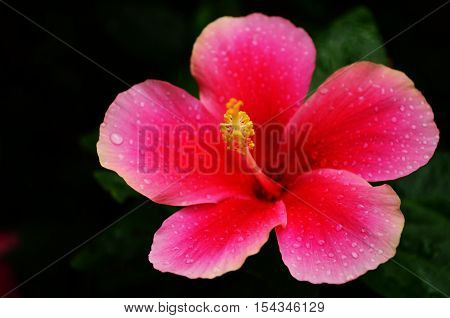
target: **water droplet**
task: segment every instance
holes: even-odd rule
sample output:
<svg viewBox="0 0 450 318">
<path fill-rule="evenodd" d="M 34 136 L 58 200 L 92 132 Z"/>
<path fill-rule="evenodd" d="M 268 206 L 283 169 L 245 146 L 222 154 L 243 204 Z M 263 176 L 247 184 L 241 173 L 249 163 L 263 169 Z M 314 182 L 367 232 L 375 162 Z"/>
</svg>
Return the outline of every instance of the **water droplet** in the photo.
<svg viewBox="0 0 450 318">
<path fill-rule="evenodd" d="M 323 240 L 319 240 L 318 243 L 320 245 L 324 245 L 325 243 L 325 241 Z"/>
<path fill-rule="evenodd" d="M 189 258 L 190 259 L 186 259 L 185 262 L 187 264 L 191 264 L 195 261 L 194 260 Z"/>
<path fill-rule="evenodd" d="M 306 243 L 306 247 L 309 248 L 311 247 L 310 243 Z"/>
<path fill-rule="evenodd" d="M 241 236 L 240 236 L 236 239 L 240 242 L 241 242 L 245 239 Z"/>
<path fill-rule="evenodd" d="M 395 123 L 397 122 L 397 118 L 396 117 L 392 117 L 391 120 L 394 124 Z"/>
<path fill-rule="evenodd" d="M 328 256 L 328 257 L 333 258 L 334 256 L 334 254 L 333 253 L 329 253 Z"/>
<path fill-rule="evenodd" d="M 358 243 L 354 242 L 350 245 L 354 248 L 358 245 L 356 244 Z"/>
<path fill-rule="evenodd" d="M 358 258 L 358 254 L 356 252 L 352 252 L 351 254 L 353 258 L 356 258 L 354 259 Z"/>
<path fill-rule="evenodd" d="M 120 134 L 116 133 L 112 133 L 110 136 L 110 139 L 113 144 L 118 145 L 122 144 L 123 142 L 123 138 Z"/>
<path fill-rule="evenodd" d="M 297 235 L 296 240 L 300 242 L 301 240 L 302 242 L 302 237 L 298 236 Z"/>
<path fill-rule="evenodd" d="M 322 88 L 321 90 L 320 88 L 320 93 L 323 94 L 327 94 L 328 93 L 328 89 L 326 88 Z"/>
<path fill-rule="evenodd" d="M 342 230 L 343 226 L 341 224 L 337 224 L 339 225 L 336 225 L 336 230 L 338 231 Z"/>
</svg>

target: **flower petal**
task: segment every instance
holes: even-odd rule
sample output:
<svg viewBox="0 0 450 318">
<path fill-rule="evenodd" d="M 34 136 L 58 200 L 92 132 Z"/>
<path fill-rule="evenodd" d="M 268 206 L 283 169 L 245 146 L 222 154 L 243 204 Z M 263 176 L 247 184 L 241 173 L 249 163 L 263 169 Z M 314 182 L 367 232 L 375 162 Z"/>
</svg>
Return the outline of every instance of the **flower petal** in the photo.
<svg viewBox="0 0 450 318">
<path fill-rule="evenodd" d="M 215 202 L 231 196 L 249 196 L 254 181 L 250 175 L 241 175 L 234 165 L 238 163 L 239 158 L 224 154 L 225 149 L 219 131 L 219 122 L 198 101 L 183 90 L 165 82 L 150 80 L 134 86 L 126 92 L 119 94 L 108 110 L 100 130 L 100 137 L 97 148 L 101 164 L 106 168 L 116 171 L 132 188 L 159 203 L 182 206 L 194 204 Z"/>
<path fill-rule="evenodd" d="M 169 272 L 191 278 L 212 278 L 240 268 L 248 256 L 256 254 L 267 240 L 270 232 L 274 227 L 286 223 L 286 215 L 284 204 L 280 201 L 275 203 L 252 200 L 243 200 L 229 199 L 216 204 L 198 205 L 184 208 L 167 219 L 155 234 L 149 258 L 155 269 L 165 272 Z"/>
<path fill-rule="evenodd" d="M 400 201 L 394 191 L 387 185 L 373 187 L 361 178 L 349 172 L 339 170 L 326 169 L 314 171 L 301 176 L 292 190 L 287 193 L 283 199 L 285 203 L 288 217 L 287 227 L 277 227 L 276 232 L 283 260 L 290 272 L 296 279 L 313 283 L 325 283 L 340 284 L 356 278 L 394 256 L 400 237 L 404 222 L 403 216 L 399 209 Z"/>
<path fill-rule="evenodd" d="M 263 124 L 290 106 L 290 110 L 274 119 L 281 122 L 290 117 L 297 108 L 292 106 L 300 103 L 307 93 L 315 62 L 315 47 L 309 35 L 302 29 L 295 26 L 287 20 L 279 17 L 269 17 L 262 14 L 252 14 L 245 17 L 223 17 L 209 24 L 203 31 L 195 43 L 191 60 L 191 72 L 199 83 L 201 101 L 210 109 L 212 113 L 223 114 L 226 102 L 231 98 L 237 98 L 244 102 L 243 110 L 249 114 L 255 124 Z"/>
<path fill-rule="evenodd" d="M 303 148 L 313 168 L 333 168 L 349 170 L 360 175 L 370 181 L 379 181 L 395 179 L 409 174 L 427 163 L 435 151 L 439 136 L 438 130 L 433 119 L 433 112 L 423 96 L 414 86 L 411 80 L 403 73 L 384 66 L 368 62 L 359 62 L 343 68 L 334 73 L 308 100 L 290 122 L 299 126 L 308 124 L 311 128 Z"/>
</svg>

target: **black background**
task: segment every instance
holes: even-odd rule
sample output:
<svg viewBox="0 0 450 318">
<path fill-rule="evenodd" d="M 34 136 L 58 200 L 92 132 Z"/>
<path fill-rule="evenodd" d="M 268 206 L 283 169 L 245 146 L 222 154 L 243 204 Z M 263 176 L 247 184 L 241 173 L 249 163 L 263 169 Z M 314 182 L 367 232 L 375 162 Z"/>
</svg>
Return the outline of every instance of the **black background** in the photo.
<svg viewBox="0 0 450 318">
<path fill-rule="evenodd" d="M 189 58 L 195 38 L 210 19 L 226 15 L 242 15 L 253 12 L 284 16 L 314 35 L 314 30 L 358 4 L 366 4 L 373 14 L 385 42 L 439 6 L 443 1 L 256 1 L 116 1 L 112 0 L 86 1 L 10 1 L 9 4 L 84 54 L 88 60 L 0 2 L 1 57 L 0 61 L 1 91 L 1 125 L 2 207 L 0 228 L 18 232 L 21 246 L 9 257 L 20 283 L 99 231 L 146 198 L 141 197 L 119 205 L 100 187 L 93 177 L 93 171 L 99 168 L 97 156 L 80 146 L 80 137 L 97 129 L 108 106 L 118 93 L 128 88 L 123 82 L 134 84 L 149 78 L 166 80 L 181 86 L 189 86 Z M 256 256 L 249 259 L 241 270 L 211 281 L 201 280 L 194 281 L 156 272 L 146 260 L 151 237 L 167 214 L 155 205 L 149 204 L 136 213 L 159 213 L 157 220 L 149 224 L 146 241 L 136 241 L 137 256 L 129 262 L 111 256 L 92 271 L 80 271 L 73 268 L 69 255 L 21 287 L 19 295 L 32 297 L 61 296 L 139 296 L 143 297 L 186 296 L 268 296 L 378 296 L 358 280 L 342 286 L 319 287 L 306 283 L 299 283 L 290 277 L 281 260 L 273 240 Z M 450 4 L 388 43 L 386 49 L 394 67 L 407 73 L 432 105 L 441 134 L 440 149 L 448 149 L 449 91 L 449 20 Z M 109 71 L 102 70 L 93 60 Z"/>
</svg>

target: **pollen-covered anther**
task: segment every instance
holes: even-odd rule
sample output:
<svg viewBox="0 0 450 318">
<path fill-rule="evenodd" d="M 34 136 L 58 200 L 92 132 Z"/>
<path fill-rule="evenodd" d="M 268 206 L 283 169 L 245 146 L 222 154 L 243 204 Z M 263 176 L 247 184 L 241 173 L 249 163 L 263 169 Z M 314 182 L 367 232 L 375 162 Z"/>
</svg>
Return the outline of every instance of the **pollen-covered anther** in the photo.
<svg viewBox="0 0 450 318">
<path fill-rule="evenodd" d="M 220 125 L 220 129 L 224 140 L 227 145 L 227 148 L 231 150 L 235 150 L 242 154 L 246 155 L 248 150 L 254 148 L 254 143 L 252 138 L 255 134 L 252 121 L 246 112 L 240 111 L 240 107 L 244 105 L 242 101 L 232 97 L 226 105 L 226 111 L 224 115 L 224 121 Z"/>
</svg>

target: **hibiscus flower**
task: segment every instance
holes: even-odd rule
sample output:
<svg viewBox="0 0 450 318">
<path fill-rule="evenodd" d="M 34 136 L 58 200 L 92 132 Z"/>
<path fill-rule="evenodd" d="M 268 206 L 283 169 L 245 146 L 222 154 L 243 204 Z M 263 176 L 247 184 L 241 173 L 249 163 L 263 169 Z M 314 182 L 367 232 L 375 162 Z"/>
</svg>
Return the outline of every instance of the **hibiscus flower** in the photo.
<svg viewBox="0 0 450 318">
<path fill-rule="evenodd" d="M 166 220 L 154 236 L 149 258 L 155 269 L 192 278 L 212 278 L 241 267 L 247 257 L 258 252 L 268 238 L 271 231 L 275 230 L 282 258 L 293 277 L 304 282 L 340 284 L 356 278 L 394 256 L 404 224 L 399 198 L 388 185 L 372 186 L 369 182 L 390 180 L 405 176 L 427 163 L 433 154 L 439 138 L 432 111 L 426 100 L 404 73 L 370 62 L 358 62 L 336 71 L 305 101 L 315 64 L 315 47 L 307 33 L 283 18 L 252 14 L 245 17 L 223 17 L 209 24 L 203 31 L 194 45 L 191 61 L 191 71 L 199 86 L 199 99 L 164 81 L 147 80 L 118 95 L 106 113 L 97 147 L 101 165 L 118 173 L 132 187 L 155 202 L 184 207 Z"/>
</svg>

